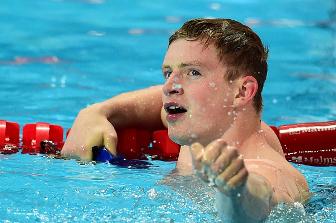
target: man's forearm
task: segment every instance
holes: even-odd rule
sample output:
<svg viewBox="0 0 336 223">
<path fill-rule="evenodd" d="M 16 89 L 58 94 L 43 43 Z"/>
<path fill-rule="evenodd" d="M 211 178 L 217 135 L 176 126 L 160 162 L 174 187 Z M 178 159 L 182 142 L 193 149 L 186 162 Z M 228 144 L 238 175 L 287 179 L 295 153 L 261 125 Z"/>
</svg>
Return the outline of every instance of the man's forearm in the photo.
<svg viewBox="0 0 336 223">
<path fill-rule="evenodd" d="M 119 128 L 136 127 L 150 129 L 158 129 L 163 128 L 163 126 L 160 115 L 162 106 L 162 86 L 155 86 L 140 90 L 121 94 L 103 102 L 99 103 L 100 109 L 104 113 L 115 128 Z"/>
<path fill-rule="evenodd" d="M 216 197 L 217 203 L 216 203 L 218 211 L 222 214 L 224 219 L 230 219 L 231 222 L 261 222 L 267 217 L 270 212 L 273 205 L 272 202 L 272 195 L 273 193 L 271 187 L 267 181 L 262 177 L 252 174 L 247 181 L 245 185 L 240 192 L 234 195 L 228 196 L 218 191 Z"/>
</svg>

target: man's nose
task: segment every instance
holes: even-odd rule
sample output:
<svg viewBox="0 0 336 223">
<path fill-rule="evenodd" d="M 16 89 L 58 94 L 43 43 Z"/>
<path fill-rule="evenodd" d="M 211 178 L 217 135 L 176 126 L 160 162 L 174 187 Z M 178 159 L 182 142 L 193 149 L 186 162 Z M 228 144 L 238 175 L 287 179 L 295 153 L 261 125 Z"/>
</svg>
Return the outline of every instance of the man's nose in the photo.
<svg viewBox="0 0 336 223">
<path fill-rule="evenodd" d="M 171 74 L 171 75 L 166 81 L 163 87 L 163 91 L 166 96 L 176 95 L 180 95 L 184 93 L 181 80 L 181 76 L 180 78 L 179 75 L 175 74 Z"/>
</svg>

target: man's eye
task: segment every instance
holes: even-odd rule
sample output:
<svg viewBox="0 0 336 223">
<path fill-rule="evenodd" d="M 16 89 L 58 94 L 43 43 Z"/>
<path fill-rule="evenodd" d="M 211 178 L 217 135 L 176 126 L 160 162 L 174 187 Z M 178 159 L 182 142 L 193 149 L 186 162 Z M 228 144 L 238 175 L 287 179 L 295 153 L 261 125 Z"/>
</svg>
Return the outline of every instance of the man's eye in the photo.
<svg viewBox="0 0 336 223">
<path fill-rule="evenodd" d="M 169 78 L 172 72 L 170 71 L 164 71 L 163 74 L 164 78 L 167 79 Z"/>
<path fill-rule="evenodd" d="M 188 73 L 189 76 L 201 76 L 201 73 L 199 71 L 195 70 L 190 70 Z"/>
</svg>

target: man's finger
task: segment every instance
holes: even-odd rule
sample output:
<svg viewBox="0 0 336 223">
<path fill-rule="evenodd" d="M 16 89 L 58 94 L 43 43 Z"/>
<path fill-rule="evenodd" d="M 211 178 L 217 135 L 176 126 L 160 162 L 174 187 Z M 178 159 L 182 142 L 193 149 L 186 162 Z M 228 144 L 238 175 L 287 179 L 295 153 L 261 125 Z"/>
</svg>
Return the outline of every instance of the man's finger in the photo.
<svg viewBox="0 0 336 223">
<path fill-rule="evenodd" d="M 85 143 L 79 146 L 81 147 L 76 149 L 77 153 L 79 153 L 80 157 L 80 159 L 86 161 L 90 161 L 93 159 L 92 154 L 92 148 L 95 146 L 102 146 L 103 144 L 103 138 L 101 134 L 102 133 L 97 133 L 93 134 L 89 137 L 87 137 Z"/>
<path fill-rule="evenodd" d="M 220 174 L 222 172 L 230 165 L 231 161 L 238 157 L 238 153 L 236 149 L 231 147 L 225 147 L 227 148 L 222 148 L 222 152 L 220 156 L 217 159 L 211 166 L 212 171 L 216 174 Z"/>
<path fill-rule="evenodd" d="M 246 178 L 248 177 L 248 172 L 246 168 L 242 168 L 239 172 L 230 179 L 227 183 L 228 188 L 230 188 L 230 190 L 233 190 L 241 186 L 246 182 Z"/>
<path fill-rule="evenodd" d="M 103 143 L 107 150 L 113 155 L 117 155 L 117 137 L 115 131 L 105 132 L 103 138 Z"/>
<path fill-rule="evenodd" d="M 240 169 L 244 168 L 244 161 L 243 159 L 239 157 L 239 158 L 232 160 L 231 162 L 225 170 L 219 175 L 218 174 L 217 180 L 218 178 L 219 182 L 227 183 L 230 179 L 240 171 Z"/>
<path fill-rule="evenodd" d="M 216 160 L 220 155 L 223 149 L 224 148 L 228 145 L 227 144 L 224 140 L 220 139 L 216 140 L 215 140 L 208 145 L 205 149 L 202 160 L 203 163 L 210 166 L 212 163 L 216 161 Z"/>
</svg>

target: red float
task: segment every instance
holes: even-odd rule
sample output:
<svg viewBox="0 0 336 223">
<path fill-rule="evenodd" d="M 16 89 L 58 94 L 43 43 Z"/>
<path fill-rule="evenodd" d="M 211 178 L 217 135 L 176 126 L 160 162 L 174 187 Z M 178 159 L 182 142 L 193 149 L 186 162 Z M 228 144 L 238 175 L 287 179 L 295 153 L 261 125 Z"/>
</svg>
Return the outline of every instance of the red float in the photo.
<svg viewBox="0 0 336 223">
<path fill-rule="evenodd" d="M 63 146 L 63 128 L 60 126 L 42 122 L 40 122 L 33 124 L 26 124 L 23 128 L 22 152 L 23 153 L 35 154 L 40 153 L 51 153 L 56 154 L 60 152 Z"/>
<path fill-rule="evenodd" d="M 0 120 L 0 153 L 5 154 L 10 154 L 18 152 L 19 144 L 19 130 L 20 132 L 19 124 L 14 122 L 4 121 L 6 120 Z"/>
<path fill-rule="evenodd" d="M 287 160 L 291 162 L 309 165 L 318 166 L 336 166 L 336 121 L 330 121 L 328 122 L 300 123 L 300 124 L 283 125 L 278 127 L 278 136 L 280 141 Z"/>
<path fill-rule="evenodd" d="M 149 156 L 153 159 L 158 159 L 168 161 L 172 161 L 177 160 L 179 154 L 180 146 L 169 139 L 167 130 L 160 130 L 152 132 L 146 130 L 140 129 L 131 128 L 129 129 L 123 129 L 117 131 L 118 137 L 118 144 L 117 148 L 118 154 L 127 159 L 145 159 Z"/>
<path fill-rule="evenodd" d="M 151 141 L 151 132 L 144 130 L 132 128 L 129 129 L 117 130 L 118 138 L 118 143 L 117 148 L 118 154 L 127 159 L 146 159 L 144 152 L 148 147 Z"/>
<path fill-rule="evenodd" d="M 302 123 L 298 124 L 284 125 L 278 127 L 270 126 L 278 137 L 280 141 L 287 160 L 296 163 L 317 166 L 336 166 L 336 121 L 330 121 L 328 122 Z M 32 154 L 41 153 L 56 154 L 60 152 L 63 145 L 63 128 L 60 126 L 42 122 L 31 124 L 26 124 L 23 128 L 23 134 L 22 145 L 20 145 L 19 136 L 20 129 L 18 123 L 0 120 L 0 153 L 7 154 L 18 152 L 18 148 L 22 148 L 22 153 L 28 153 Z M 117 131 L 118 135 L 118 144 L 117 148 L 118 154 L 127 159 L 147 159 L 148 155 L 155 159 L 159 159 L 167 161 L 173 160 L 177 160 L 179 153 L 180 146 L 169 139 L 167 130 L 160 130 L 152 132 L 140 129 L 131 128 Z"/>
<path fill-rule="evenodd" d="M 158 152 L 157 153 L 159 159 L 164 160 L 177 160 L 179 153 L 180 149 L 180 145 L 177 144 L 170 139 L 168 135 L 168 131 L 166 130 L 157 130 L 159 131 L 154 131 L 152 137 L 152 142 L 153 150 Z"/>
</svg>

